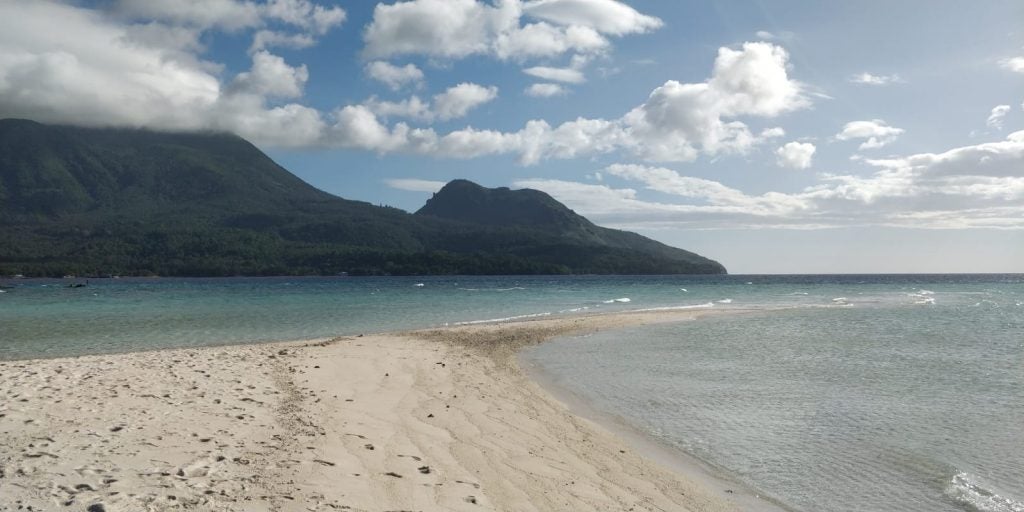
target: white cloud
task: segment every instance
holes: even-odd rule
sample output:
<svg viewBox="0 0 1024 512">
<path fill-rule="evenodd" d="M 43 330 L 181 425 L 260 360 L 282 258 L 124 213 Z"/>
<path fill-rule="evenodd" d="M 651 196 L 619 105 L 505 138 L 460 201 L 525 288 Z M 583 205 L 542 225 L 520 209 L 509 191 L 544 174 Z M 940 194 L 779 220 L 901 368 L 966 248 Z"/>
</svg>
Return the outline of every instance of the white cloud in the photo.
<svg viewBox="0 0 1024 512">
<path fill-rule="evenodd" d="M 302 97 L 304 85 L 308 79 L 308 71 L 305 65 L 294 67 L 288 65 L 283 58 L 264 51 L 260 51 L 253 55 L 253 62 L 251 71 L 239 74 L 232 85 L 242 91 L 259 95 L 288 98 Z"/>
<path fill-rule="evenodd" d="M 391 102 L 372 98 L 362 105 L 343 106 L 327 114 L 294 101 L 301 97 L 310 72 L 304 65 L 293 66 L 266 50 L 254 50 L 252 69 L 222 81 L 223 66 L 196 57 L 201 48 L 195 28 L 178 32 L 147 29 L 148 34 L 133 34 L 133 26 L 109 17 L 107 12 L 54 3 L 14 0 L 0 4 L 0 115 L 74 124 L 136 126 L 170 130 L 205 129 L 232 131 L 260 145 L 357 148 L 384 153 L 401 152 L 449 158 L 471 158 L 486 155 L 514 154 L 525 165 L 552 158 L 567 159 L 623 150 L 649 160 L 688 160 L 700 154 L 740 153 L 776 134 L 753 135 L 738 116 L 772 117 L 809 104 L 799 83 L 788 79 L 786 51 L 767 43 L 749 43 L 738 49 L 721 48 L 710 80 L 694 84 L 666 83 L 645 102 L 619 119 L 578 119 L 553 126 L 542 120 L 528 121 L 519 131 L 505 132 L 469 127 L 442 135 L 428 128 L 413 128 L 402 122 L 390 126 L 388 120 L 402 118 L 422 122 L 459 118 L 496 97 L 498 89 L 464 82 L 425 101 L 417 97 Z M 386 78 L 397 83 L 418 78 L 415 68 L 404 67 Z M 576 55 L 570 64 L 572 70 L 584 66 L 589 59 Z M 50 30 L 53 18 L 63 20 L 61 31 Z M 550 93 L 558 90 L 544 85 L 529 92 Z M 507 2 L 490 9 L 509 9 Z"/>
<path fill-rule="evenodd" d="M 612 0 L 537 0 L 523 3 L 518 0 L 500 0 L 493 4 L 475 0 L 410 0 L 393 4 L 377 4 L 373 18 L 364 33 L 365 55 L 371 58 L 385 58 L 400 55 L 414 54 L 453 59 L 458 59 L 473 55 L 491 55 L 503 59 L 521 59 L 533 57 L 551 57 L 570 52 L 586 54 L 606 51 L 611 44 L 606 37 L 645 32 L 661 27 L 661 20 L 640 13 L 625 4 Z M 524 21 L 524 16 L 540 21 Z"/>
<path fill-rule="evenodd" d="M 843 141 L 849 140 L 866 139 L 859 147 L 859 149 L 874 149 L 883 147 L 895 141 L 904 131 L 903 129 L 890 126 L 884 121 L 879 119 L 874 120 L 856 121 L 848 122 L 840 133 L 836 135 L 836 139 Z"/>
<path fill-rule="evenodd" d="M 293 34 L 269 30 L 258 30 L 253 37 L 253 41 L 250 47 L 250 52 L 255 52 L 266 48 L 275 47 L 282 47 L 294 49 L 301 49 L 313 46 L 316 42 L 312 36 L 307 34 L 297 33 Z"/>
<path fill-rule="evenodd" d="M 475 0 L 413 0 L 391 4 L 378 3 L 374 10 L 373 19 L 364 32 L 365 54 L 370 57 L 387 57 L 405 54 L 425 54 L 439 57 L 458 58 L 490 51 L 496 34 L 518 25 L 520 10 L 516 3 L 506 3 L 499 7 L 492 7 Z"/>
<path fill-rule="evenodd" d="M 815 145 L 810 143 L 790 142 L 776 149 L 777 163 L 780 167 L 785 167 L 795 169 L 806 169 L 812 166 L 812 158 L 816 150 Z"/>
<path fill-rule="evenodd" d="M 805 94 L 803 85 L 787 76 L 788 55 L 783 48 L 767 43 L 745 43 L 740 50 L 720 48 L 711 79 L 706 82 L 684 84 L 671 80 L 653 91 L 647 101 L 626 115 L 623 120 L 637 142 L 635 151 L 646 159 L 657 161 L 691 161 L 702 151 L 709 154 L 745 152 L 759 141 L 742 121 L 728 119 L 743 116 L 773 117 L 808 106 L 810 102 Z"/>
<path fill-rule="evenodd" d="M 424 78 L 423 72 L 415 65 L 409 64 L 399 67 L 385 61 L 374 61 L 366 64 L 365 71 L 369 77 L 381 82 L 385 84 L 393 90 L 398 90 L 409 85 L 417 87 L 421 86 Z"/>
<path fill-rule="evenodd" d="M 987 126 L 999 130 L 1003 129 L 1004 120 L 1005 116 L 1011 111 L 1011 105 L 999 105 L 992 108 L 989 116 L 986 122 Z"/>
<path fill-rule="evenodd" d="M 576 84 L 582 83 L 586 81 L 584 74 L 579 70 L 571 68 L 558 68 L 542 66 L 537 66 L 525 69 L 522 71 L 529 75 L 545 80 L 567 83 Z"/>
<path fill-rule="evenodd" d="M 534 97 L 549 97 L 563 95 L 567 93 L 566 89 L 562 85 L 551 83 L 535 83 L 526 88 L 524 92 L 526 95 Z"/>
<path fill-rule="evenodd" d="M 345 20 L 346 12 L 338 6 L 326 7 L 304 0 L 269 0 L 262 3 L 244 0 L 178 0 L 165 2 L 148 0 L 115 0 L 112 10 L 125 17 L 164 21 L 206 29 L 217 28 L 234 31 L 245 28 L 261 27 L 272 21 L 278 21 L 322 35 Z"/>
<path fill-rule="evenodd" d="M 494 86 L 486 87 L 471 83 L 460 83 L 433 97 L 433 103 L 426 102 L 416 96 L 397 102 L 382 101 L 373 96 L 363 104 L 373 115 L 388 118 L 396 117 L 412 119 L 424 122 L 431 122 L 438 119 L 447 120 L 464 117 L 473 109 L 496 98 L 499 90 Z"/>
<path fill-rule="evenodd" d="M 259 52 L 253 55 L 253 67 L 226 87 L 218 80 L 219 64 L 201 61 L 184 50 L 197 48 L 185 38 L 139 37 L 133 27 L 105 18 L 97 11 L 57 3 L 14 0 L 0 3 L 0 117 L 23 117 L 40 121 L 92 125 L 143 126 L 158 129 L 208 129 L 232 131 L 261 144 L 288 145 L 319 145 L 324 124 L 318 111 L 294 103 L 269 107 L 267 97 L 289 98 L 299 95 L 308 75 L 304 66 L 292 67 L 269 53 Z M 54 19 L 61 20 L 61 30 L 53 30 Z"/>
<path fill-rule="evenodd" d="M 382 101 L 373 96 L 363 104 L 374 114 L 383 118 L 405 118 L 428 122 L 434 120 L 434 114 L 431 109 L 429 102 L 425 102 L 417 96 L 412 97 L 396 102 Z"/>
<path fill-rule="evenodd" d="M 876 75 L 865 72 L 850 77 L 850 82 L 863 85 L 883 86 L 898 83 L 902 83 L 904 82 L 902 78 L 895 74 L 891 75 Z"/>
<path fill-rule="evenodd" d="M 341 8 L 336 6 L 326 7 L 312 3 L 307 0 L 269 0 L 262 7 L 267 17 L 274 18 L 289 24 L 306 29 L 321 35 L 344 22 L 347 13 Z"/>
<path fill-rule="evenodd" d="M 529 165 L 548 158 L 571 158 L 624 150 L 650 161 L 689 161 L 701 154 L 745 153 L 752 147 L 780 134 L 781 129 L 768 129 L 760 136 L 753 134 L 743 122 L 733 119 L 739 116 L 773 117 L 810 105 L 801 84 L 788 78 L 786 67 L 788 58 L 784 49 L 766 43 L 747 43 L 737 50 L 721 48 L 712 76 L 707 82 L 687 84 L 671 81 L 655 90 L 644 104 L 638 106 L 621 118 L 612 120 L 579 118 L 554 127 L 542 120 L 531 120 L 518 132 L 502 132 L 467 128 L 436 137 L 436 144 L 425 142 L 424 135 L 404 146 L 390 139 L 386 145 L 375 144 L 366 148 L 376 151 L 400 151 L 429 154 L 442 157 L 465 158 L 499 154 L 517 154 L 521 163 Z M 393 132 L 400 136 L 404 133 L 396 126 Z M 372 115 L 374 110 L 367 108 L 366 112 Z"/>
<path fill-rule="evenodd" d="M 490 50 L 500 59 L 513 59 L 520 60 L 536 57 L 552 57 L 572 51 L 587 54 L 604 52 L 610 45 L 609 41 L 593 29 L 578 26 L 556 27 L 543 22 L 526 25 L 497 35 Z"/>
<path fill-rule="evenodd" d="M 438 191 L 446 185 L 446 182 L 440 181 L 425 180 L 409 178 L 410 179 L 388 179 L 384 180 L 385 184 L 392 188 L 400 190 L 419 192 L 427 192 L 432 193 Z"/>
<path fill-rule="evenodd" d="M 1014 57 L 1000 60 L 1000 66 L 1009 71 L 1019 73 L 1024 73 L 1024 57 Z"/>
<path fill-rule="evenodd" d="M 571 26 L 587 26 L 605 34 L 618 35 L 648 32 L 662 27 L 664 23 L 660 19 L 642 14 L 629 6 L 615 0 L 533 0 L 525 3 L 523 9 L 528 15 L 554 23 Z"/>
<path fill-rule="evenodd" d="M 784 31 L 774 32 L 763 30 L 755 32 L 755 36 L 759 39 L 766 41 L 789 41 L 796 38 L 796 34 L 789 31 Z"/>
<path fill-rule="evenodd" d="M 124 16 L 159 20 L 188 25 L 206 29 L 215 27 L 233 31 L 262 25 L 262 15 L 260 6 L 252 2 L 235 0 L 181 0 L 170 2 L 156 2 L 148 0 L 116 0 L 113 5 L 114 11 Z"/>
<path fill-rule="evenodd" d="M 641 199 L 636 189 L 557 180 L 535 179 L 517 181 L 516 185 L 544 190 L 577 211 L 600 223 L 632 228 L 685 227 L 702 229 L 758 227 L 778 227 L 810 229 L 844 226 L 892 226 L 939 229 L 983 228 L 996 229 L 1024 229 L 1024 176 L 1020 171 L 1024 163 L 1024 131 L 1019 131 L 1000 141 L 958 148 L 936 154 L 928 153 L 893 159 L 865 162 L 876 171 L 870 175 L 823 175 L 821 183 L 793 193 L 770 192 L 754 196 L 711 180 L 681 175 L 672 169 L 635 165 L 613 165 L 601 170 L 602 175 L 617 177 L 661 194 L 676 197 L 677 201 L 652 202 Z"/>
<path fill-rule="evenodd" d="M 449 88 L 443 93 L 434 96 L 433 109 L 438 118 L 445 120 L 463 117 L 471 110 L 496 98 L 498 93 L 497 87 L 492 86 L 486 87 L 471 83 L 461 83 L 453 87 Z"/>
</svg>

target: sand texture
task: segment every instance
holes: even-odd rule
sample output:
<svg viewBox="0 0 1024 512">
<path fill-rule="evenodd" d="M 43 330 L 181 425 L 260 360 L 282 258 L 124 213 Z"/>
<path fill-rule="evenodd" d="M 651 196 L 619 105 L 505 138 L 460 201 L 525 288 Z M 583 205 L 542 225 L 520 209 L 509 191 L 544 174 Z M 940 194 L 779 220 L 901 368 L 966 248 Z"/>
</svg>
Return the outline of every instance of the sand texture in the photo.
<svg viewBox="0 0 1024 512">
<path fill-rule="evenodd" d="M 144 511 L 149 510 L 358 510 L 506 510 L 510 511 L 587 510 L 735 510 L 727 495 L 692 482 L 635 453 L 628 444 L 602 428 L 575 415 L 521 373 L 513 356 L 520 347 L 557 335 L 643 322 L 684 319 L 696 313 L 584 317 L 288 343 L 176 350 L 44 360 L 0 362 L 0 510 Z"/>
</svg>

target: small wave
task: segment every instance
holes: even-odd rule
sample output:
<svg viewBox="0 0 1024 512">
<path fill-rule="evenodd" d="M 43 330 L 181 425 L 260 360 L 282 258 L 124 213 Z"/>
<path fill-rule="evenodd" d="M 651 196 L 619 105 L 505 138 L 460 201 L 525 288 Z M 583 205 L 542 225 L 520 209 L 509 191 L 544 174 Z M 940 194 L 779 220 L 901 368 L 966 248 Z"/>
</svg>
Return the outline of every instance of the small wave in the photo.
<svg viewBox="0 0 1024 512">
<path fill-rule="evenodd" d="M 459 290 L 468 291 L 494 291 L 501 292 L 519 290 L 524 290 L 527 288 L 516 286 L 515 287 L 501 288 L 459 288 Z"/>
<path fill-rule="evenodd" d="M 946 491 L 949 496 L 958 502 L 980 512 L 1024 512 L 1024 502 L 999 495 L 992 490 L 983 487 L 964 472 L 958 472 L 952 479 Z"/>
<path fill-rule="evenodd" d="M 715 303 L 709 302 L 701 304 L 693 305 L 669 306 L 648 308 L 632 310 L 634 312 L 645 312 L 668 311 L 680 310 L 713 308 Z"/>
<path fill-rule="evenodd" d="M 916 294 L 921 295 L 933 295 L 936 293 L 933 291 L 923 289 L 916 291 Z"/>
<path fill-rule="evenodd" d="M 616 298 L 618 299 L 614 299 L 603 301 L 604 304 L 622 303 L 626 303 L 631 302 L 631 298 Z"/>
<path fill-rule="evenodd" d="M 583 311 L 590 309 L 589 306 L 584 306 L 580 307 L 564 310 L 559 311 L 560 315 L 562 313 L 575 313 Z"/>
<path fill-rule="evenodd" d="M 715 302 L 722 304 L 729 304 L 733 302 L 734 301 L 730 298 L 726 298 L 717 301 Z"/>
<path fill-rule="evenodd" d="M 794 292 L 787 295 L 794 296 L 806 296 L 810 294 L 807 292 Z"/>
<path fill-rule="evenodd" d="M 680 290 L 684 292 L 688 292 L 689 291 L 685 288 L 680 288 Z"/>
<path fill-rule="evenodd" d="M 848 303 L 848 299 L 845 297 L 837 297 L 832 299 L 831 299 L 833 303 L 842 304 Z"/>
<path fill-rule="evenodd" d="M 426 285 L 423 283 L 417 283 L 412 286 L 416 287 L 423 287 Z"/>
<path fill-rule="evenodd" d="M 545 313 L 540 313 L 520 315 L 500 318 L 457 322 L 450 324 L 457 326 L 504 322 L 509 321 L 550 316 L 552 312 L 543 312 Z"/>
</svg>

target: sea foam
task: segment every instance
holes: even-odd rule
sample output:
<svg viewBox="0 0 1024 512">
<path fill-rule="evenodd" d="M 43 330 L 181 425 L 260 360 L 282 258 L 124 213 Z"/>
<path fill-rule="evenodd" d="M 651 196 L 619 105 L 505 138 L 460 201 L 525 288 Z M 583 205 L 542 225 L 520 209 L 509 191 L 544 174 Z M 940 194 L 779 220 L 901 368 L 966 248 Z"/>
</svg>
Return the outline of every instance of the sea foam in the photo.
<svg viewBox="0 0 1024 512">
<path fill-rule="evenodd" d="M 545 317 L 553 314 L 550 312 L 542 312 L 544 313 L 527 314 L 507 317 L 488 319 L 456 322 L 444 325 L 452 325 L 457 326 L 472 325 L 503 322 L 517 320 L 532 318 Z"/>
<path fill-rule="evenodd" d="M 946 491 L 951 498 L 980 512 L 1024 512 L 1024 502 L 1003 496 L 981 485 L 965 472 L 959 472 L 951 479 Z"/>
</svg>

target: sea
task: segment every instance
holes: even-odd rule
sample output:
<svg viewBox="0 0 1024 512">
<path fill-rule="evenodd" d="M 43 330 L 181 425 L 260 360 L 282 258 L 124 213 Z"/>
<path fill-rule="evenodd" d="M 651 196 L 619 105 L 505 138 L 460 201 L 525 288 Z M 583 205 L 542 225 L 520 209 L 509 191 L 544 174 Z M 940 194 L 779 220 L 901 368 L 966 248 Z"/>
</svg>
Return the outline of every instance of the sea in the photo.
<svg viewBox="0 0 1024 512">
<path fill-rule="evenodd" d="M 1024 512 L 1024 274 L 978 275 L 926 275 L 363 277 L 178 279 L 164 278 L 0 280 L 0 359 L 11 360 L 354 335 L 437 326 L 636 310 L 696 309 L 722 313 L 691 321 L 650 325 L 557 339 L 527 350 L 521 357 L 558 387 L 666 448 L 696 459 L 719 474 L 791 511 L 949 511 Z"/>
</svg>

